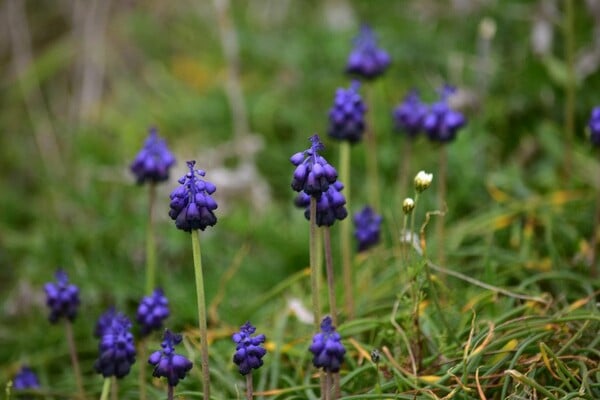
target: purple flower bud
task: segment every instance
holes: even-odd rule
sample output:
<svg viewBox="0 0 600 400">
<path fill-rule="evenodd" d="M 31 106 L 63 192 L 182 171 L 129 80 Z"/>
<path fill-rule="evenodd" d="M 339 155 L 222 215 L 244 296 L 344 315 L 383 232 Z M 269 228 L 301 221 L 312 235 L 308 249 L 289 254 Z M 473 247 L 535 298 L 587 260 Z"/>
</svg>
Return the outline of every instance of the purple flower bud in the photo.
<svg viewBox="0 0 600 400">
<path fill-rule="evenodd" d="M 590 140 L 594 146 L 600 146 L 600 106 L 595 106 L 592 111 L 588 124 L 590 135 Z"/>
<path fill-rule="evenodd" d="M 246 322 L 243 326 L 242 324 L 240 331 L 233 334 L 232 339 L 236 344 L 236 351 L 233 357 L 234 363 L 238 366 L 240 374 L 245 375 L 249 374 L 253 369 L 257 369 L 263 365 L 262 357 L 266 354 L 266 350 L 261 346 L 266 340 L 265 335 L 261 334 L 253 337 L 251 336 L 257 329 L 248 322 Z"/>
<path fill-rule="evenodd" d="M 120 313 L 116 313 L 112 312 L 106 313 L 100 318 L 104 318 L 100 331 L 97 323 L 97 332 L 101 333 L 99 347 L 99 351 L 100 355 L 94 364 L 94 369 L 105 377 L 114 376 L 121 378 L 128 374 L 132 365 L 135 361 L 135 354 L 136 354 L 133 336 L 130 331 L 131 327 L 131 323 L 127 317 Z"/>
<path fill-rule="evenodd" d="M 358 251 L 361 252 L 369 249 L 379 243 L 380 237 L 380 226 L 382 221 L 382 217 L 376 214 L 372 208 L 366 206 L 359 212 L 354 215 L 354 220 L 355 230 L 354 234 L 358 243 Z"/>
<path fill-rule="evenodd" d="M 393 114 L 395 129 L 400 132 L 405 132 L 409 138 L 414 138 L 421 131 L 424 118 L 428 110 L 426 105 L 420 101 L 419 95 L 417 91 L 413 90 L 404 98 L 403 102 L 394 109 Z"/>
<path fill-rule="evenodd" d="M 179 380 L 184 379 L 188 372 L 192 369 L 193 365 L 186 357 L 175 353 L 174 347 L 182 341 L 182 336 L 178 334 L 173 334 L 167 329 L 164 334 L 163 341 L 161 345 L 163 350 L 152 353 L 147 361 L 155 367 L 153 373 L 153 377 L 163 377 L 167 378 L 168 384 L 174 387 L 179 383 Z"/>
<path fill-rule="evenodd" d="M 136 156 L 130 167 L 131 170 L 135 176 L 138 184 L 142 184 L 146 181 L 157 183 L 169 179 L 169 169 L 174 165 L 176 160 L 168 148 L 164 140 L 158 136 L 156 128 L 150 128 L 148 136 L 143 147 Z"/>
<path fill-rule="evenodd" d="M 296 166 L 291 184 L 292 189 L 300 193 L 302 191 L 311 196 L 320 197 L 322 193 L 326 192 L 330 184 L 333 184 L 337 178 L 337 171 L 323 157 L 318 154 L 324 147 L 316 134 L 310 137 L 311 144 L 310 148 L 301 153 L 297 153 L 291 157 L 290 161 Z"/>
<path fill-rule="evenodd" d="M 317 200 L 316 223 L 319 226 L 332 226 L 336 220 L 341 220 L 347 217 L 348 213 L 345 207 L 346 201 L 345 197 L 341 192 L 344 187 L 342 183 L 336 180 L 332 185 L 330 185 L 325 193 Z M 295 200 L 295 205 L 306 209 L 304 214 L 307 220 L 310 220 L 310 197 L 301 191 Z"/>
<path fill-rule="evenodd" d="M 50 310 L 49 319 L 51 323 L 56 323 L 60 318 L 64 317 L 72 321 L 75 319 L 80 302 L 79 297 L 79 290 L 77 286 L 69 284 L 67 274 L 62 270 L 58 270 L 55 275 L 57 282 L 55 283 L 48 283 L 43 286 L 46 294 L 46 303 Z"/>
<path fill-rule="evenodd" d="M 423 128 L 426 132 L 430 140 L 441 142 L 448 142 L 454 139 L 458 130 L 466 124 L 466 119 L 461 113 L 450 108 L 448 98 L 456 91 L 452 86 L 445 86 L 440 91 L 440 100 L 432 105 L 429 109 L 423 121 Z"/>
<path fill-rule="evenodd" d="M 359 82 L 354 81 L 348 90 L 341 88 L 336 91 L 333 107 L 329 110 L 329 125 L 328 134 L 333 138 L 340 140 L 346 140 L 351 143 L 356 143 L 361 140 L 365 127 L 365 119 L 366 107 L 358 91 L 360 86 Z"/>
<path fill-rule="evenodd" d="M 144 296 L 137 309 L 137 320 L 141 326 L 142 335 L 145 336 L 154 330 L 158 330 L 162 328 L 163 322 L 169 315 L 169 310 L 168 301 L 161 289 L 156 289 L 151 296 Z"/>
<path fill-rule="evenodd" d="M 208 226 L 215 226 L 217 219 L 213 212 L 217 207 L 217 203 L 209 196 L 217 190 L 213 183 L 211 183 L 200 178 L 206 176 L 204 171 L 194 169 L 195 161 L 188 161 L 187 164 L 190 171 L 177 181 L 182 185 L 172 191 L 169 198 L 171 199 L 169 215 L 175 222 L 177 228 L 189 232 L 198 229 L 203 230 Z"/>
<path fill-rule="evenodd" d="M 32 389 L 36 389 L 40 387 L 40 384 L 37 375 L 27 366 L 23 366 L 20 370 L 15 376 L 13 380 L 13 386 L 15 390 Z"/>
<path fill-rule="evenodd" d="M 341 341 L 341 337 L 335 330 L 330 317 L 326 316 L 321 323 L 321 332 L 314 335 L 309 349 L 313 354 L 313 365 L 317 368 L 322 368 L 328 372 L 338 372 L 343 361 L 346 350 Z"/>
<path fill-rule="evenodd" d="M 362 78 L 367 79 L 373 79 L 383 74 L 390 64 L 391 60 L 387 52 L 377 47 L 377 40 L 371 28 L 367 25 L 363 25 L 358 36 L 354 40 L 354 47 L 349 56 L 347 61 L 346 72 L 357 75 Z"/>
</svg>

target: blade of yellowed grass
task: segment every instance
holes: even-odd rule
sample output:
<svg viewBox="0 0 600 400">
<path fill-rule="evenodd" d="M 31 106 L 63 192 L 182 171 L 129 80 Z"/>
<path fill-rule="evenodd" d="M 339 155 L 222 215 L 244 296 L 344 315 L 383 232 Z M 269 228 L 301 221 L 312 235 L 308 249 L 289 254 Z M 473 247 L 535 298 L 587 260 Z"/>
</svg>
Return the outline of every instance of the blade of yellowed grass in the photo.
<svg viewBox="0 0 600 400">
<path fill-rule="evenodd" d="M 536 390 L 545 395 L 548 399 L 553 400 L 558 400 L 558 398 L 552 393 L 543 386 L 531 378 L 513 369 L 508 369 L 510 370 L 505 371 L 505 374 L 520 382 L 521 383 L 536 389 Z"/>
<path fill-rule="evenodd" d="M 475 379 L 477 390 L 480 400 L 487 400 L 484 393 L 479 380 L 479 372 L 480 368 L 477 368 L 476 371 L 475 375 Z"/>
</svg>

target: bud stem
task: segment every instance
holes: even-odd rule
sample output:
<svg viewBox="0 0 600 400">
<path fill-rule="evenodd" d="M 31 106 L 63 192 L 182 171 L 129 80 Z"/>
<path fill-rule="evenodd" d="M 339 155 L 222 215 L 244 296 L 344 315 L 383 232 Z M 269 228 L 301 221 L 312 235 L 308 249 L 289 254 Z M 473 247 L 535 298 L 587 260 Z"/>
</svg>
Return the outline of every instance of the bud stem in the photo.
<svg viewBox="0 0 600 400">
<path fill-rule="evenodd" d="M 198 229 L 191 231 L 194 266 L 197 300 L 197 306 L 198 310 L 201 352 L 201 361 L 203 384 L 203 399 L 210 399 L 210 380 L 209 361 L 207 337 L 207 330 L 206 307 L 201 256 L 200 241 L 199 237 L 200 233 Z"/>
<path fill-rule="evenodd" d="M 104 378 L 103 388 L 101 394 L 100 400 L 108 400 L 111 384 L 111 378 L 109 377 L 105 377 L 107 378 Z"/>
<path fill-rule="evenodd" d="M 246 399 L 248 400 L 252 400 L 253 398 L 253 380 L 252 373 L 248 373 L 246 376 Z"/>
</svg>

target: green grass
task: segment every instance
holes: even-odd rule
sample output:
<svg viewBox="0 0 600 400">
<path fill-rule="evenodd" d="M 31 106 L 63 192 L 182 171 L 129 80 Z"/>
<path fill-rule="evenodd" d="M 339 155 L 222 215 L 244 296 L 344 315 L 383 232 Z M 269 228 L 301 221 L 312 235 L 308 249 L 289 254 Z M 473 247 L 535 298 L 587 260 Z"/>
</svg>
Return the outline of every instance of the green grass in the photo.
<svg viewBox="0 0 600 400">
<path fill-rule="evenodd" d="M 244 382 L 231 361 L 234 347 L 229 336 L 248 319 L 267 337 L 268 355 L 253 381 L 258 399 L 317 399 L 320 385 L 308 348 L 315 329 L 299 319 L 288 306 L 296 298 L 310 311 L 308 223 L 292 203 L 290 155 L 308 147 L 308 137 L 318 131 L 327 145 L 324 155 L 337 168 L 338 145 L 326 137 L 327 115 L 336 88 L 350 84 L 342 69 L 360 21 L 369 21 L 395 62 L 378 84 L 372 114 L 377 136 L 383 225 L 381 245 L 366 254 L 354 255 L 356 319 L 341 315 L 339 329 L 348 352 L 341 373 L 342 399 L 600 399 L 599 279 L 591 277 L 588 259 L 594 230 L 600 162 L 587 141 L 585 127 L 591 108 L 598 103 L 599 71 L 577 81 L 572 169 L 564 172 L 564 48 L 561 28 L 555 20 L 553 46 L 546 56 L 534 56 L 528 41 L 536 5 L 514 0 L 461 12 L 443 2 L 348 1 L 355 18 L 339 28 L 326 21 L 323 2 L 232 2 L 231 17 L 239 40 L 241 81 L 250 128 L 265 144 L 253 158 L 271 193 L 254 205 L 246 191 L 227 195 L 217 189 L 218 224 L 201 235 L 207 299 L 213 399 L 243 398 Z M 40 376 L 42 390 L 33 397 L 51 399 L 71 398 L 76 391 L 63 329 L 47 323 L 43 287 L 60 265 L 81 289 L 81 311 L 73 326 L 88 398 L 100 397 L 102 378 L 91 369 L 98 352 L 92 333 L 96 318 L 112 304 L 132 317 L 144 290 L 144 256 L 147 190 L 136 186 L 127 169 L 151 124 L 157 126 L 179 161 L 170 181 L 158 187 L 156 208 L 157 277 L 172 305 L 167 327 L 184 335 L 184 351 L 196 365 L 175 392 L 184 398 L 201 398 L 197 317 L 190 239 L 167 218 L 169 193 L 191 157 L 210 175 L 220 164 L 208 157 L 212 150 L 233 140 L 233 117 L 224 88 L 228 74 L 211 3 L 166 5 L 152 0 L 131 6 L 112 1 L 105 38 L 106 52 L 98 58 L 105 67 L 101 94 L 85 119 L 74 117 L 82 82 L 77 78 L 81 38 L 72 32 L 71 8 L 25 6 L 31 34 L 32 64 L 18 75 L 9 71 L 0 78 L 4 94 L 0 99 L 0 316 L 0 384 L 4 387 L 24 362 Z M 404 138 L 392 132 L 391 110 L 411 87 L 419 88 L 426 102 L 436 99 L 435 88 L 448 80 L 474 97 L 465 110 L 469 122 L 448 149 L 446 236 L 441 244 L 435 233 L 436 216 L 426 230 L 428 260 L 413 254 L 408 263 L 398 256 L 398 235 L 402 226 L 401 193 L 412 193 L 412 187 L 397 187 Z M 420 226 L 427 211 L 442 209 L 436 198 L 439 149 L 421 137 L 414 143 L 409 178 L 422 169 L 434 174 L 433 186 L 420 196 L 415 225 Z M 352 209 L 355 213 L 369 199 L 364 144 L 352 146 Z M 575 11 L 575 51 L 584 52 L 593 39 L 594 19 L 582 4 Z M 415 377 L 407 346 L 415 347 L 413 280 L 420 286 L 421 312 L 418 319 L 422 347 L 422 368 Z M 479 23 L 489 17 L 496 25 L 483 86 L 480 80 Z M 138 368 L 149 366 L 141 358 L 119 385 L 120 399 L 139 399 Z M 4 36 L 0 64 L 12 72 L 14 42 Z M 148 398 L 164 398 L 164 382 L 147 379 Z M 50 131 L 59 146 L 57 154 L 35 143 Z M 332 227 L 336 273 L 341 283 L 338 230 Z M 377 368 L 368 356 L 374 348 L 382 354 Z M 159 348 L 160 334 L 150 337 L 148 349 Z M 438 266 L 439 245 L 446 249 L 446 263 Z M 225 165 L 236 165 L 241 155 L 227 155 Z M 337 283 L 337 297 L 340 310 L 344 287 Z M 426 262 L 430 262 L 431 278 L 425 280 Z M 48 120 L 52 129 L 39 129 Z"/>
</svg>

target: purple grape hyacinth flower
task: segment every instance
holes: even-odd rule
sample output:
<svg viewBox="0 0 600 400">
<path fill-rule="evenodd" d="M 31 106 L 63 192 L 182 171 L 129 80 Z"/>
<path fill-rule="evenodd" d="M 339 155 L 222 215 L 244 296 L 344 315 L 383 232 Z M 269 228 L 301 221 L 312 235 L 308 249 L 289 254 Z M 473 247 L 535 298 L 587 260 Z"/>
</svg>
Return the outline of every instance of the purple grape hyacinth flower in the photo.
<svg viewBox="0 0 600 400">
<path fill-rule="evenodd" d="M 144 296 L 137 309 L 137 320 L 141 326 L 141 333 L 144 337 L 154 330 L 158 330 L 162 328 L 164 320 L 168 317 L 170 313 L 168 300 L 161 289 L 155 289 L 152 295 L 148 296 Z"/>
<path fill-rule="evenodd" d="M 338 372 L 343 361 L 346 350 L 341 341 L 341 337 L 332 324 L 331 317 L 327 316 L 320 323 L 321 332 L 315 334 L 312 340 L 312 343 L 309 349 L 313 354 L 313 365 L 317 368 L 323 368 L 324 371 L 329 372 Z"/>
<path fill-rule="evenodd" d="M 198 229 L 203 230 L 208 226 L 215 226 L 217 219 L 213 211 L 218 207 L 216 202 L 211 196 L 216 190 L 215 185 L 202 179 L 205 175 L 205 171 L 194 169 L 196 161 L 188 161 L 187 165 L 189 169 L 188 173 L 178 180 L 180 186 L 173 190 L 170 196 L 171 201 L 169 215 L 175 222 L 176 227 L 187 232 Z"/>
<path fill-rule="evenodd" d="M 440 100 L 429 107 L 429 110 L 423 121 L 423 128 L 431 141 L 448 142 L 454 139 L 458 130 L 466 124 L 466 120 L 462 113 L 454 110 L 450 107 L 448 100 L 451 95 L 457 90 L 453 87 L 447 85 L 440 90 Z"/>
<path fill-rule="evenodd" d="M 348 89 L 338 88 L 335 95 L 334 103 L 329 112 L 329 125 L 328 132 L 329 136 L 338 140 L 345 140 L 352 144 L 356 143 L 360 141 L 365 130 L 365 114 L 367 109 L 359 93 L 360 83 L 354 80 Z"/>
<path fill-rule="evenodd" d="M 162 351 L 157 351 L 151 354 L 147 362 L 154 366 L 153 377 L 163 377 L 167 378 L 168 384 L 174 388 L 180 380 L 184 379 L 187 373 L 191 370 L 193 366 L 192 362 L 182 355 L 175 353 L 175 345 L 179 344 L 182 340 L 182 336 L 171 332 L 167 329 L 164 333 L 163 340 L 161 344 Z"/>
<path fill-rule="evenodd" d="M 415 138 L 422 129 L 423 120 L 428 110 L 428 106 L 421 102 L 418 91 L 413 90 L 406 95 L 402 103 L 399 104 L 393 111 L 394 126 L 397 132 L 404 132 L 410 139 Z"/>
<path fill-rule="evenodd" d="M 50 310 L 49 321 L 52 323 L 56 323 L 60 318 L 64 317 L 71 321 L 75 319 L 80 302 L 79 295 L 79 290 L 77 286 L 69 283 L 67 274 L 62 270 L 58 270 L 55 275 L 57 282 L 55 283 L 48 283 L 43 286 L 46 294 L 46 303 Z"/>
<path fill-rule="evenodd" d="M 15 390 L 31 389 L 35 389 L 41 387 L 37 376 L 33 370 L 27 366 L 23 366 L 13 379 L 13 386 Z"/>
<path fill-rule="evenodd" d="M 391 60 L 389 54 L 385 51 L 377 46 L 377 40 L 370 26 L 363 24 L 359 34 L 354 40 L 354 47 L 349 56 L 347 61 L 346 72 L 357 75 L 366 79 L 373 79 L 383 74 L 390 64 Z"/>
<path fill-rule="evenodd" d="M 251 336 L 257 329 L 249 323 L 251 322 L 247 322 L 241 326 L 240 331 L 233 334 L 232 339 L 236 344 L 236 351 L 233 357 L 233 361 L 238 367 L 241 375 L 248 375 L 253 369 L 257 369 L 263 365 L 262 357 L 266 354 L 266 350 L 261 345 L 265 342 L 266 338 L 264 334 L 260 334 L 253 337 Z"/>
<path fill-rule="evenodd" d="M 138 184 L 142 184 L 147 181 L 156 183 L 168 180 L 169 176 L 169 170 L 176 162 L 175 158 L 168 148 L 165 141 L 158 136 L 157 129 L 153 127 L 149 129 L 149 134 L 145 141 L 144 146 L 136 156 L 129 168 L 135 176 Z"/>
<path fill-rule="evenodd" d="M 591 143 L 595 146 L 600 146 L 600 106 L 595 106 L 592 111 L 590 118 L 588 122 L 589 132 L 590 130 L 590 139 Z"/>
<path fill-rule="evenodd" d="M 329 186 L 326 192 L 317 200 L 316 219 L 317 226 L 332 226 L 336 220 L 342 220 L 347 217 L 348 213 L 345 206 L 346 200 L 341 191 L 345 187 L 342 183 L 336 180 L 333 184 Z M 305 216 L 307 220 L 310 220 L 310 196 L 300 191 L 294 203 L 299 207 L 305 208 Z"/>
<path fill-rule="evenodd" d="M 135 357 L 136 353 L 133 335 L 130 331 L 131 327 L 131 323 L 127 317 L 120 313 L 114 313 L 111 319 L 109 312 L 103 315 L 105 318 L 99 331 L 98 328 L 99 324 L 97 324 L 97 331 L 101 333 L 99 347 L 99 357 L 94 364 L 94 369 L 105 377 L 115 376 L 118 378 L 122 378 L 128 374 L 132 366 L 135 362 Z"/>
<path fill-rule="evenodd" d="M 291 163 L 296 166 L 291 185 L 292 189 L 298 192 L 303 192 L 318 199 L 328 189 L 329 185 L 334 183 L 337 178 L 337 171 L 318 153 L 325 148 L 320 140 L 319 136 L 316 134 L 310 137 L 311 147 L 305 151 L 294 154 L 290 159 Z"/>
<path fill-rule="evenodd" d="M 354 220 L 355 230 L 354 234 L 358 244 L 358 251 L 360 252 L 365 251 L 379 243 L 380 237 L 380 226 L 382 222 L 382 217 L 376 213 L 371 207 L 365 206 L 362 210 L 354 215 Z"/>
</svg>

